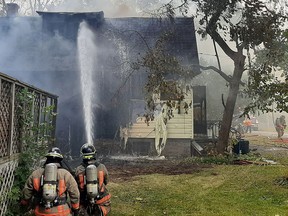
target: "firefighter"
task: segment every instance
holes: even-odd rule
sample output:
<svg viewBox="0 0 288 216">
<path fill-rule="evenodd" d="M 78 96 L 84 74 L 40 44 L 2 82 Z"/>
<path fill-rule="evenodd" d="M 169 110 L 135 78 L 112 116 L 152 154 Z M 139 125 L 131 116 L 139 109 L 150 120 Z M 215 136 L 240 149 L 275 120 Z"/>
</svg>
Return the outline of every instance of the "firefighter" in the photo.
<svg viewBox="0 0 288 216">
<path fill-rule="evenodd" d="M 276 119 L 275 124 L 275 128 L 277 132 L 278 136 L 278 138 L 280 138 L 281 140 L 281 138 L 284 134 L 284 129 L 286 129 L 286 124 L 285 117 L 286 116 L 282 115 L 280 117 Z"/>
<path fill-rule="evenodd" d="M 108 183 L 108 172 L 105 165 L 97 161 L 96 160 L 96 150 L 93 144 L 86 143 L 82 146 L 80 151 L 82 158 L 82 162 L 76 169 L 75 174 L 79 188 L 80 192 L 80 205 L 81 211 L 87 212 L 88 215 L 99 216 L 106 216 L 110 212 L 111 208 L 111 204 L 110 200 L 111 196 L 106 187 Z"/>
<path fill-rule="evenodd" d="M 71 173 L 62 167 L 61 161 L 63 160 L 63 156 L 59 148 L 53 146 L 46 155 L 46 161 L 43 167 L 36 170 L 30 175 L 25 184 L 23 191 L 23 198 L 21 201 L 21 205 L 27 206 L 30 204 L 34 210 L 35 216 L 73 216 L 71 215 L 78 216 L 79 214 L 80 198 L 80 194 L 77 183 Z M 70 202 L 68 204 L 67 199 L 69 197 Z"/>
<path fill-rule="evenodd" d="M 244 122 L 243 120 L 243 124 L 245 127 L 245 132 L 248 133 L 248 132 L 251 133 L 252 131 L 252 120 L 248 118 L 245 118 Z"/>
</svg>

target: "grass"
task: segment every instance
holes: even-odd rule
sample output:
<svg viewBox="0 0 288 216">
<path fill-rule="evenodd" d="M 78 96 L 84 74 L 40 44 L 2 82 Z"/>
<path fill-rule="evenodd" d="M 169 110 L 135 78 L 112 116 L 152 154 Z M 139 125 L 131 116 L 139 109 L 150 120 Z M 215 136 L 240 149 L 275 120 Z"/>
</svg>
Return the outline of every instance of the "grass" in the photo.
<svg viewBox="0 0 288 216">
<path fill-rule="evenodd" d="M 109 188 L 112 195 L 112 209 L 111 216 L 146 215 L 171 215 L 224 216 L 240 216 L 257 215 L 261 216 L 288 215 L 288 187 L 275 184 L 278 177 L 287 176 L 287 168 L 280 165 L 261 166 L 253 165 L 240 166 L 232 165 L 216 165 L 215 167 L 207 169 L 195 174 L 171 176 L 155 174 L 135 177 L 132 181 L 119 183 L 115 182 L 110 183 Z"/>
<path fill-rule="evenodd" d="M 286 183 L 288 175 L 288 170 L 286 165 L 287 159 L 283 159 L 284 155 L 280 154 L 269 155 L 265 153 L 265 158 L 280 161 L 277 165 L 268 165 L 262 166 L 254 164 L 250 165 L 230 165 L 216 164 L 211 168 L 206 168 L 199 172 L 192 174 L 170 175 L 162 175 L 158 174 L 137 176 L 128 181 L 117 182 L 112 180 L 108 186 L 112 196 L 112 210 L 109 216 L 152 216 L 156 215 L 191 216 L 274 216 L 283 216 L 288 215 L 288 184 L 278 184 L 281 178 Z M 269 141 L 262 138 L 251 142 L 258 142 L 257 145 L 269 145 Z M 189 164 L 189 159 L 184 162 Z M 193 164 L 193 160 L 191 160 L 191 167 Z"/>
</svg>

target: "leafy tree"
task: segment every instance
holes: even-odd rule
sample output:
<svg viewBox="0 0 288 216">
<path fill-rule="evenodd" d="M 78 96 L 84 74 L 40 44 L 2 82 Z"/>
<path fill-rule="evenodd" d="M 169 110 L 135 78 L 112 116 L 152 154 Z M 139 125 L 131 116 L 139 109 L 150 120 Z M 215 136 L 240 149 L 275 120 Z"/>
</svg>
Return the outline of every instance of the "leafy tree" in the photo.
<svg viewBox="0 0 288 216">
<path fill-rule="evenodd" d="M 276 111 L 283 112 L 288 112 L 288 64 L 287 60 L 288 56 L 288 43 L 285 30 L 283 35 L 273 40 L 273 46 L 269 49 L 266 48 L 257 50 L 255 51 L 256 57 L 254 62 L 250 69 L 250 77 L 248 85 L 246 92 L 253 101 L 249 105 L 246 109 L 248 110 L 253 109 L 259 109 L 265 112 L 272 112 Z"/>
<path fill-rule="evenodd" d="M 224 109 L 217 147 L 218 153 L 224 153 L 226 147 L 228 142 L 229 134 L 234 110 L 241 83 L 241 79 L 245 70 L 249 69 L 249 65 L 246 56 L 250 57 L 249 52 L 261 46 L 269 50 L 273 50 L 274 44 L 273 38 L 279 38 L 282 32 L 283 25 L 286 19 L 283 8 L 278 1 L 244 0 L 185 0 L 179 5 L 172 0 L 157 11 L 157 14 L 161 16 L 165 14 L 172 20 L 178 10 L 183 14 L 187 14 L 192 7 L 196 7 L 196 16 L 199 20 L 200 27 L 197 32 L 204 38 L 208 35 L 220 46 L 223 51 L 234 63 L 234 69 L 231 77 L 223 71 L 213 66 L 207 67 L 200 66 L 203 70 L 212 69 L 226 80 L 229 85 L 229 91 L 228 96 L 224 105 Z M 271 68 L 262 66 L 261 68 L 254 67 L 250 72 L 259 77 L 263 77 L 263 81 L 267 77 L 271 76 Z M 274 88 L 274 84 L 264 89 L 262 90 L 267 90 Z M 248 58 L 251 64 L 254 59 Z M 257 81 L 253 88 L 257 88 Z M 266 95 L 271 96 L 266 91 Z"/>
</svg>

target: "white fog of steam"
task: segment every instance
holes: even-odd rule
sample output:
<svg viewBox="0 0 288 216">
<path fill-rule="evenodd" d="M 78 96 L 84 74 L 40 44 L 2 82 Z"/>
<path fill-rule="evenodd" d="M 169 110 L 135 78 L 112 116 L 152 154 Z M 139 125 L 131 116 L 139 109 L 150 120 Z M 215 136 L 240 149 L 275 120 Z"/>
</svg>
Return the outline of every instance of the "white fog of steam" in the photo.
<svg viewBox="0 0 288 216">
<path fill-rule="evenodd" d="M 80 82 L 81 80 L 82 99 L 83 103 L 84 119 L 86 135 L 86 142 L 93 143 L 94 127 L 94 119 L 92 106 L 94 93 L 94 88 L 92 80 L 92 76 L 96 57 L 96 47 L 94 41 L 94 34 L 89 28 L 86 22 L 82 22 L 79 27 L 78 34 L 77 42 L 78 52 L 79 66 L 81 77 Z"/>
</svg>

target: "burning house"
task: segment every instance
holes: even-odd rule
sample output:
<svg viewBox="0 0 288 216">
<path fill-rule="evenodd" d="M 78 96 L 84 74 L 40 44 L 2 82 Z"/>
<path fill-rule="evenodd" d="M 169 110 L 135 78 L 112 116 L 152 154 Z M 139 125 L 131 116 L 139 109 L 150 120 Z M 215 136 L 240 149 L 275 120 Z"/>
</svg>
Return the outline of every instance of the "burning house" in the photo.
<svg viewBox="0 0 288 216">
<path fill-rule="evenodd" d="M 23 25 L 33 26 L 26 36 L 30 41 L 31 45 L 28 49 L 18 44 L 11 56 L 17 56 L 16 52 L 31 56 L 23 67 L 17 68 L 7 64 L 2 58 L 0 64 L 2 71 L 14 74 L 21 71 L 23 77 L 27 77 L 28 71 L 31 80 L 23 80 L 34 85 L 42 85 L 59 96 L 57 123 L 56 129 L 57 142 L 68 149 L 72 148 L 72 154 L 78 155 L 79 147 L 90 139 L 97 144 L 97 140 L 113 140 L 121 134 L 129 151 L 137 151 L 144 154 L 154 148 L 155 141 L 163 144 L 163 134 L 155 133 L 156 124 L 152 121 L 150 125 L 144 124 L 140 116 L 144 111 L 145 106 L 143 89 L 148 76 L 144 69 L 132 72 L 129 66 L 145 55 L 148 50 L 154 47 L 159 37 L 168 31 L 173 34 L 166 48 L 171 55 L 175 56 L 182 65 L 191 66 L 199 63 L 193 18 L 176 18 L 174 23 L 164 20 L 160 21 L 155 18 L 141 18 L 137 17 L 119 18 L 106 18 L 103 12 L 75 13 L 67 12 L 39 12 L 39 17 L 28 18 L 14 17 L 1 17 L 0 22 L 0 35 L 7 37 L 13 30 L 13 26 L 18 25 L 23 28 Z M 174 109 L 174 118 L 168 121 L 166 133 L 168 148 L 162 152 L 173 155 L 173 151 L 169 151 L 169 146 L 174 149 L 183 149 L 174 154 L 190 154 L 191 140 L 207 136 L 206 107 L 206 91 L 204 86 L 189 86 L 189 80 L 185 80 L 185 85 L 181 85 L 187 96 L 179 105 L 179 112 Z M 162 113 L 168 111 L 163 109 L 163 105 L 167 102 L 164 96 L 159 95 L 157 102 Z M 85 113 L 85 99 L 86 98 L 91 107 L 90 114 Z M 89 72 L 88 82 L 83 82 L 84 72 Z M 200 73 L 200 69 L 194 66 L 194 75 Z M 90 130 L 91 138 L 87 139 L 87 131 Z M 118 128 L 126 128 L 126 134 Z M 82 30 L 83 37 L 78 40 Z M 87 128 L 87 120 L 91 126 Z M 184 104 L 190 104 L 189 108 Z"/>
</svg>

